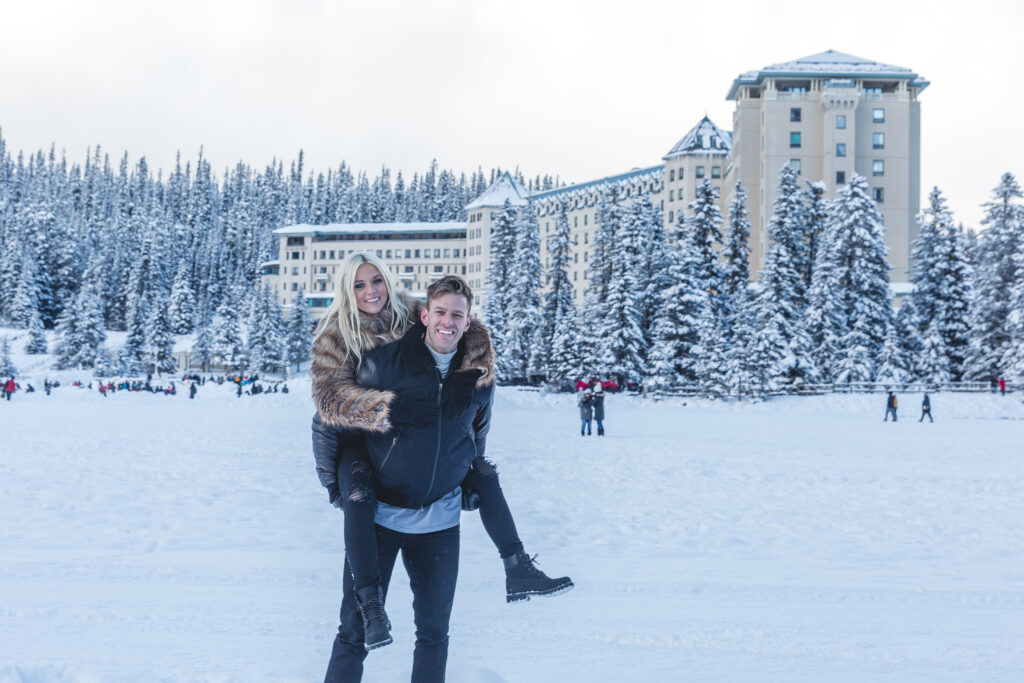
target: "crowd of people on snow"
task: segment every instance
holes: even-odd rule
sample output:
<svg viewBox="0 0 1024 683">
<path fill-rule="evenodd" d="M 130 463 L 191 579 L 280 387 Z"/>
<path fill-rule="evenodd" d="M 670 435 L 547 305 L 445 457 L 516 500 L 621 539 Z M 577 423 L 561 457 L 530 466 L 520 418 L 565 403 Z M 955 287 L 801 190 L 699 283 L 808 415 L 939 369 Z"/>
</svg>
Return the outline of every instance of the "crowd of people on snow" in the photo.
<svg viewBox="0 0 1024 683">
<path fill-rule="evenodd" d="M 290 393 L 287 384 L 282 380 L 261 380 L 257 374 L 251 376 L 236 374 L 217 376 L 203 376 L 196 374 L 185 374 L 179 380 L 171 379 L 154 382 L 153 375 L 149 374 L 145 379 L 138 378 L 98 379 L 85 381 L 75 380 L 68 386 L 77 389 L 95 390 L 104 397 L 119 392 L 142 392 L 174 396 L 178 394 L 178 383 L 189 383 L 189 398 L 193 399 L 197 396 L 199 387 L 209 382 L 219 385 L 229 382 L 237 386 L 236 396 L 249 395 L 253 396 L 266 393 Z M 16 391 L 24 389 L 25 393 L 34 393 L 35 387 L 26 381 L 24 388 L 12 376 L 5 381 L 0 379 L 0 400 L 9 400 Z M 61 382 L 45 379 L 42 385 L 47 396 L 51 395 L 52 390 L 61 386 Z"/>
</svg>

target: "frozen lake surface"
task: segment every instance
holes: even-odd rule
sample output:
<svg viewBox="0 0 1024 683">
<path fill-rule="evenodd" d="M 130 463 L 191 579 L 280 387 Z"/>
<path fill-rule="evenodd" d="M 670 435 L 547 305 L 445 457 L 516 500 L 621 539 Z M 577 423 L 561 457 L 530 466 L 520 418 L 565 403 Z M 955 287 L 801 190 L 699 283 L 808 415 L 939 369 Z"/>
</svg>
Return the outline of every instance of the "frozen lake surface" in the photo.
<svg viewBox="0 0 1024 683">
<path fill-rule="evenodd" d="M 789 398 L 750 405 L 689 400 L 658 403 L 614 395 L 607 399 L 607 437 L 580 437 L 573 398 L 502 388 L 498 394 L 487 453 L 497 462 L 522 538 L 547 573 L 572 575 L 578 587 L 563 596 L 506 606 L 501 564 L 475 513 L 463 516 L 461 568 L 452 625 L 448 680 L 454 683 L 748 681 L 1020 681 L 1024 672 L 1024 409 L 1018 396 L 933 394 L 934 424 L 917 422 L 920 395 L 902 395 L 900 422 L 883 424 L 884 395 Z M 341 518 L 316 480 L 310 447 L 308 382 L 291 383 L 292 393 L 236 398 L 230 387 L 204 386 L 196 398 L 119 393 L 106 399 L 91 391 L 60 388 L 51 395 L 19 393 L 0 407 L 0 680 L 29 683 L 113 681 L 321 681 L 337 620 L 343 547 Z M 369 654 L 365 682 L 408 681 L 414 635 L 407 579 L 399 564 L 388 603 L 396 644 Z"/>
</svg>

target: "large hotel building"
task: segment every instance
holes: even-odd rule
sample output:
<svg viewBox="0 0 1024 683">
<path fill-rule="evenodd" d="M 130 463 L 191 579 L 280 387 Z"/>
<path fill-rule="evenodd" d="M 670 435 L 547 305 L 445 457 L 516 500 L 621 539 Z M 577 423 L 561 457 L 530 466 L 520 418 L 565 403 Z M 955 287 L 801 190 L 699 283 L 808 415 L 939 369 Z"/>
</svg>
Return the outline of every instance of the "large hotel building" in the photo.
<svg viewBox="0 0 1024 683">
<path fill-rule="evenodd" d="M 301 287 L 315 317 L 331 302 L 335 272 L 343 257 L 354 251 L 371 251 L 384 260 L 405 289 L 422 293 L 432 280 L 450 272 L 464 276 L 478 296 L 478 314 L 486 300 L 485 288 L 491 227 L 507 199 L 514 207 L 533 202 L 540 222 L 542 263 L 548 263 L 547 246 L 560 205 L 565 204 L 573 236 L 571 277 L 578 305 L 583 302 L 598 201 L 613 187 L 623 204 L 645 194 L 662 210 L 666 225 L 673 223 L 695 197 L 696 187 L 707 177 L 719 192 L 720 206 L 725 214 L 737 179 L 747 190 L 751 225 L 751 272 L 756 277 L 766 253 L 767 227 L 782 166 L 791 165 L 808 181 L 824 181 L 831 199 L 854 172 L 865 177 L 884 220 L 893 286 L 899 291 L 909 279 L 910 244 L 916 237 L 920 195 L 920 94 L 929 84 L 910 70 L 831 51 L 741 74 L 734 80 L 726 98 L 736 102 L 731 132 L 722 130 L 705 116 L 654 165 L 604 178 L 531 194 L 507 173 L 467 206 L 466 222 L 429 223 L 298 225 L 278 229 L 280 259 L 264 264 L 264 274 L 287 307 Z"/>
</svg>

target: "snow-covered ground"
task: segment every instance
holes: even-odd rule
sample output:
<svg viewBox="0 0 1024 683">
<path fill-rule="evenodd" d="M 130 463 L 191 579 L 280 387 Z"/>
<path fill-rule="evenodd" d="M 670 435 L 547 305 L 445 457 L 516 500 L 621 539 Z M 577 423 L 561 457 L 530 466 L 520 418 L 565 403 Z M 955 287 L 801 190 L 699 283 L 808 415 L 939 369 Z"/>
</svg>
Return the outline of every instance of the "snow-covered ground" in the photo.
<svg viewBox="0 0 1024 683">
<path fill-rule="evenodd" d="M 901 421 L 883 425 L 883 395 L 780 399 L 753 405 L 692 400 L 657 403 L 610 395 L 606 437 L 580 437 L 573 398 L 503 388 L 499 392 L 487 452 L 497 461 L 523 540 L 548 573 L 573 575 L 577 589 L 552 599 L 506 606 L 501 565 L 475 514 L 466 514 L 449 662 L 451 682 L 898 681 L 1020 681 L 1024 672 L 1024 409 L 1018 396 L 933 394 L 934 424 L 916 422 L 919 396 L 901 395 Z M 336 624 L 342 560 L 342 519 L 316 481 L 310 448 L 308 383 L 298 382 L 291 393 L 236 398 L 230 387 L 203 386 L 197 398 L 119 393 L 106 399 L 93 392 L 62 387 L 51 395 L 19 393 L 0 409 L 0 681 L 50 682 L 135 681 L 321 681 Z M 388 604 L 396 644 L 369 654 L 365 681 L 389 683 L 408 680 L 414 636 L 406 575 L 398 568 Z"/>
</svg>

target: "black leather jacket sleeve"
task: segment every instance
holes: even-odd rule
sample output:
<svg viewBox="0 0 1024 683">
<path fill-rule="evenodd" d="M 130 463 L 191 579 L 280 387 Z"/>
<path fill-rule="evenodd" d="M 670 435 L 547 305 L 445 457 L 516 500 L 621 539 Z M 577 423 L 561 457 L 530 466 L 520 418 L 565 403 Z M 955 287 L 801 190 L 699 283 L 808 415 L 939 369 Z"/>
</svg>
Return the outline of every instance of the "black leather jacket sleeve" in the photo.
<svg viewBox="0 0 1024 683">
<path fill-rule="evenodd" d="M 485 453 L 486 442 L 486 438 L 490 428 L 490 422 L 494 395 L 493 386 L 489 389 L 487 400 L 482 403 L 477 412 L 473 422 L 474 438 L 477 453 L 477 457 L 483 457 Z"/>
<path fill-rule="evenodd" d="M 353 431 L 327 425 L 322 422 L 318 414 L 314 414 L 312 422 L 312 444 L 317 476 L 323 486 L 327 489 L 331 503 L 342 496 L 342 492 L 347 492 L 351 483 L 351 471 L 354 452 L 363 436 Z"/>
</svg>

